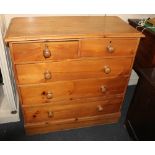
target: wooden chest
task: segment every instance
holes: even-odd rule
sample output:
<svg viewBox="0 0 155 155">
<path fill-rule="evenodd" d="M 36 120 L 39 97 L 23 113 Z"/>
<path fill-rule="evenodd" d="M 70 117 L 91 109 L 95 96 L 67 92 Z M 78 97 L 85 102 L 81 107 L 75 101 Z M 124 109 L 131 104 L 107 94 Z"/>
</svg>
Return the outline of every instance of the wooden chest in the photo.
<svg viewBox="0 0 155 155">
<path fill-rule="evenodd" d="M 141 20 L 135 19 L 129 19 L 128 21 L 130 25 L 136 28 L 138 29 L 136 30 L 143 32 L 143 33 L 145 36 L 145 38 L 143 38 L 140 40 L 139 47 L 138 46 L 136 57 L 135 56 L 134 69 L 135 69 L 138 74 L 139 72 L 139 70 L 142 69 L 147 68 L 151 68 L 155 67 L 155 31 L 154 33 L 151 29 L 147 28 L 149 29 L 144 29 L 144 27 L 139 27 L 138 22 Z"/>
<path fill-rule="evenodd" d="M 20 18 L 14 18 L 11 22 L 5 38 L 6 43 L 8 43 L 13 64 L 14 72 L 24 118 L 26 133 L 31 134 L 43 133 L 60 130 L 90 126 L 107 123 L 113 123 L 118 121 L 120 116 L 120 110 L 124 97 L 132 67 L 139 41 L 142 34 L 127 24 L 119 18 L 114 16 L 59 16 L 55 17 L 42 17 Z"/>
<path fill-rule="evenodd" d="M 138 83 L 136 87 L 135 92 L 130 104 L 125 122 L 125 124 L 130 136 L 134 139 L 136 140 L 147 141 L 154 141 L 155 139 L 155 94 L 155 68 L 146 68 L 144 69 L 139 69 L 139 74 L 141 75 L 139 78 Z"/>
</svg>

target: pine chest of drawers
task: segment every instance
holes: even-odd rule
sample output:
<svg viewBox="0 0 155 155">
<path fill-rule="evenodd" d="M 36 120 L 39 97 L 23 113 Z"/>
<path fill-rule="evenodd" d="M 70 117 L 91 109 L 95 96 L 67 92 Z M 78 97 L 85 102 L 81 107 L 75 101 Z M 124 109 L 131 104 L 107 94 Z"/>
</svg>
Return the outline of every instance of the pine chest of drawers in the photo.
<svg viewBox="0 0 155 155">
<path fill-rule="evenodd" d="M 23 114 L 26 132 L 28 134 L 34 134 L 81 127 L 107 123 L 112 123 L 117 122 L 120 116 L 120 110 L 124 97 L 128 82 L 139 41 L 142 34 L 131 27 L 119 18 L 114 16 L 67 16 L 69 17 L 61 16 L 62 17 L 47 17 L 15 18 L 11 21 L 10 25 L 6 34 L 5 41 L 9 45 L 12 62 Z"/>
</svg>

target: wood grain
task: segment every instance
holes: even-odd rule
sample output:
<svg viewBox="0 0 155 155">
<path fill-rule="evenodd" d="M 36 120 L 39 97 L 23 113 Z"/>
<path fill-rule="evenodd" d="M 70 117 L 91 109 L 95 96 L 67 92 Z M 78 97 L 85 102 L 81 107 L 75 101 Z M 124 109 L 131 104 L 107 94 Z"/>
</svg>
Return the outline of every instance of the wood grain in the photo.
<svg viewBox="0 0 155 155">
<path fill-rule="evenodd" d="M 137 46 L 138 39 L 134 39 L 118 38 L 106 38 L 102 39 L 85 39 L 81 40 L 80 45 L 81 45 L 80 49 L 82 58 L 83 57 L 112 57 L 129 56 L 133 56 L 135 54 L 136 50 L 135 50 Z M 112 46 L 114 49 L 114 51 L 113 52 L 109 52 L 108 50 L 108 46 Z"/>
<path fill-rule="evenodd" d="M 124 75 L 128 75 L 131 67 L 132 59 L 132 58 L 120 58 L 116 59 L 81 59 L 66 61 L 44 63 L 30 64 L 24 65 L 26 64 L 20 65 L 16 65 L 16 69 L 18 81 L 18 84 L 31 84 L 44 83 L 57 81 L 72 80 L 80 79 L 95 78 L 101 78 Z M 46 71 L 50 72 L 52 77 L 51 79 L 46 80 L 44 76 L 44 74 Z M 109 74 L 105 74 L 104 71 L 104 66 L 107 66 L 111 68 L 111 72 Z"/>
<path fill-rule="evenodd" d="M 21 86 L 20 89 L 21 94 L 23 102 L 23 104 L 33 105 L 34 104 L 39 104 L 48 103 L 54 101 L 72 100 L 80 98 L 91 97 L 104 96 L 109 97 L 107 96 L 118 94 L 122 94 L 126 86 L 126 84 L 128 80 L 128 78 L 124 77 L 117 77 L 117 78 L 97 79 L 76 80 L 72 81 L 68 81 L 54 82 L 40 85 L 26 86 Z M 47 94 L 48 92 L 52 93 L 52 99 L 47 99 Z M 106 87 L 106 91 L 104 92 L 103 93 L 101 88 L 102 86 Z"/>
<path fill-rule="evenodd" d="M 12 46 L 13 55 L 14 61 L 17 65 L 17 63 L 30 62 L 35 61 L 35 62 L 39 61 L 56 60 L 73 59 L 78 57 L 78 41 L 69 41 L 63 42 L 59 41 L 57 42 L 47 42 L 23 43 L 14 43 Z M 45 46 L 48 46 L 48 48 L 50 51 L 51 55 L 49 58 L 45 58 L 43 54 L 43 50 L 45 49 Z"/>
<path fill-rule="evenodd" d="M 103 115 L 104 114 L 117 112 L 120 110 L 120 106 L 122 101 L 122 97 L 116 98 L 118 97 L 112 97 L 111 99 L 107 100 L 98 101 L 86 103 L 80 103 L 66 104 L 65 106 L 53 104 L 49 105 L 38 106 L 32 107 L 25 107 L 23 108 L 24 112 L 25 123 L 31 123 L 49 121 L 64 120 L 74 118 L 72 119 L 77 119 L 80 117 L 87 117 L 99 115 Z M 49 116 L 49 113 L 52 113 L 52 116 Z M 100 111 L 99 107 L 102 108 Z"/>
<path fill-rule="evenodd" d="M 40 103 L 34 103 L 30 105 L 28 104 L 22 104 L 23 109 L 25 107 L 33 107 L 45 105 L 52 105 L 50 104 L 54 105 L 58 105 L 65 106 L 67 104 L 72 104 L 70 105 L 75 104 L 80 104 L 78 103 L 82 104 L 94 102 L 108 100 L 112 100 L 110 99 L 114 97 L 117 98 L 121 98 L 123 99 L 124 94 L 114 94 L 116 95 L 111 96 L 113 95 L 105 96 L 106 95 L 94 97 L 84 98 L 80 98 L 72 100 L 67 100 L 55 101 L 43 103 L 39 104 Z"/>
<path fill-rule="evenodd" d="M 139 37 L 143 36 L 142 34 L 130 26 L 125 22 L 118 17 L 114 16 L 53 16 L 51 17 L 21 17 L 12 19 L 8 30 L 5 39 L 6 42 L 20 41 L 31 40 L 44 40 L 55 39 L 82 38 L 103 37 Z"/>
<path fill-rule="evenodd" d="M 30 135 L 46 133 L 51 132 L 63 130 L 67 130 L 77 128 L 88 127 L 92 126 L 97 125 L 109 124 L 118 122 L 118 121 L 120 117 L 120 112 L 116 113 L 106 114 L 101 116 L 87 117 L 76 119 L 71 119 L 60 121 L 55 122 L 51 121 L 52 122 L 47 122 L 31 124 L 25 124 L 26 134 Z"/>
</svg>

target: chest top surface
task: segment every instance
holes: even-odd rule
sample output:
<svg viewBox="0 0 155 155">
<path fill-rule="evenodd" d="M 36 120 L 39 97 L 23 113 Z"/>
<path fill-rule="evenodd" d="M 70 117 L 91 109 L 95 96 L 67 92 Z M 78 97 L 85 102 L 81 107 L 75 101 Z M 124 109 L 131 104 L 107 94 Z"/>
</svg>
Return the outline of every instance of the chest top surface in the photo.
<svg viewBox="0 0 155 155">
<path fill-rule="evenodd" d="M 26 41 L 31 40 L 29 41 L 52 39 L 69 39 L 99 37 L 140 37 L 143 35 L 118 17 L 114 16 L 52 16 L 50 17 L 22 17 L 14 18 L 12 19 L 7 32 L 6 34 L 5 41 L 7 42 Z"/>
</svg>

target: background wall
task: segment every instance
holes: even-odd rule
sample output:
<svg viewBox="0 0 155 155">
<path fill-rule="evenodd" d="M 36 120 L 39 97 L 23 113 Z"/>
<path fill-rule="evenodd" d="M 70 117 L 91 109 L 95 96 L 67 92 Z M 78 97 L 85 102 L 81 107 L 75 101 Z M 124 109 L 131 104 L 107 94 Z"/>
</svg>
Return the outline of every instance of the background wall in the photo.
<svg viewBox="0 0 155 155">
<path fill-rule="evenodd" d="M 52 16 L 52 14 L 5 14 L 4 17 L 6 22 L 6 26 L 7 28 L 9 24 L 11 19 L 15 17 L 26 17 L 41 16 Z M 142 18 L 155 17 L 155 14 L 105 14 L 108 15 L 112 15 L 121 17 L 123 20 L 127 21 L 128 18 Z"/>
<path fill-rule="evenodd" d="M 0 85 L 0 124 L 3 123 L 14 122 L 19 121 L 19 112 L 18 114 L 19 108 L 19 103 L 18 96 L 16 90 L 14 78 L 12 70 L 11 62 L 10 60 L 9 53 L 6 46 L 5 46 L 3 38 L 5 34 L 6 30 L 5 23 L 5 17 L 4 15 L 0 15 L 0 66 L 3 77 L 3 79 L 4 85 Z M 17 110 L 17 112 L 16 114 L 12 114 L 11 112 Z"/>
</svg>

